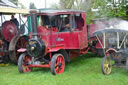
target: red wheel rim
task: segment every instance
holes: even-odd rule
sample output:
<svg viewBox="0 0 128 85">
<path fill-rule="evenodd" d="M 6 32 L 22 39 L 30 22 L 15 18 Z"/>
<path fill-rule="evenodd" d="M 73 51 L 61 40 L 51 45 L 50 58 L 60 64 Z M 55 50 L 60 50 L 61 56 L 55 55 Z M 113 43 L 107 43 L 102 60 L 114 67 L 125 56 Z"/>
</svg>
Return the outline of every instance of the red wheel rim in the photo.
<svg viewBox="0 0 128 85">
<path fill-rule="evenodd" d="M 65 65 L 65 61 L 62 55 L 59 55 L 56 60 L 55 65 L 55 70 L 57 74 L 60 74 L 64 72 Z"/>
<path fill-rule="evenodd" d="M 18 32 L 16 25 L 12 22 L 11 21 L 7 21 L 5 22 L 4 22 L 3 26 L 2 33 L 6 41 L 10 42 L 12 39 Z"/>
<path fill-rule="evenodd" d="M 23 71 L 24 72 L 31 72 L 32 69 L 29 65 L 29 61 L 30 63 L 31 59 L 29 56 L 25 56 L 23 59 L 22 65 Z"/>
</svg>

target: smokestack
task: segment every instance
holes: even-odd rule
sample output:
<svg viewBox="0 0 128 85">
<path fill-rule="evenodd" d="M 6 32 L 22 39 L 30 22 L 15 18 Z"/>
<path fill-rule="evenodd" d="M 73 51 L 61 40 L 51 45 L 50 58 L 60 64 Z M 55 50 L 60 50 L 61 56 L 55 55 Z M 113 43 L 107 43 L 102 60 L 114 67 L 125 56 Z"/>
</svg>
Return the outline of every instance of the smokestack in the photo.
<svg viewBox="0 0 128 85">
<path fill-rule="evenodd" d="M 31 17 L 32 30 L 33 34 L 33 38 L 36 38 L 37 40 L 37 14 L 36 13 L 38 12 L 34 11 L 30 11 Z"/>
</svg>

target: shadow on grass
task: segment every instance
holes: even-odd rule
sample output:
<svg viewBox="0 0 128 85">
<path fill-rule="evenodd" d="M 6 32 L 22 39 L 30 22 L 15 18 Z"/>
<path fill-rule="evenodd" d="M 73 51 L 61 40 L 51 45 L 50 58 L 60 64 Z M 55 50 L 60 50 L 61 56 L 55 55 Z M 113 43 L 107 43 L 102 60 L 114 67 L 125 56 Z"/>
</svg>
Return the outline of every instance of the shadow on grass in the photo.
<svg viewBox="0 0 128 85">
<path fill-rule="evenodd" d="M 96 55 L 91 53 L 86 53 L 88 54 L 85 54 L 81 56 L 76 57 L 72 59 L 71 59 L 70 63 L 66 63 L 65 71 L 69 71 L 71 69 L 75 69 L 73 70 L 77 69 L 75 70 L 80 69 L 84 69 L 95 70 L 95 67 L 97 72 L 97 69 L 99 69 L 101 67 L 101 63 L 99 62 L 101 57 L 97 56 Z M 90 68 L 91 67 L 93 68 Z M 99 71 L 100 70 L 98 70 L 98 71 Z M 98 67 L 98 68 L 97 68 L 97 67 Z"/>
<path fill-rule="evenodd" d="M 65 70 L 66 72 L 66 70 L 70 70 L 71 68 L 72 67 L 77 69 L 77 67 L 82 66 L 80 65 L 89 63 L 91 58 L 96 59 L 94 58 L 99 58 L 99 57 L 92 53 L 88 52 L 87 54 L 84 54 L 80 56 L 76 57 L 70 60 L 72 61 L 70 63 L 66 63 Z M 32 72 L 36 73 L 35 72 L 43 73 L 47 73 L 51 72 L 51 69 L 49 68 L 43 68 L 35 67 L 37 68 L 33 68 Z M 13 68 L 11 67 L 16 68 L 18 69 L 17 65 L 11 62 L 9 62 L 9 66 L 6 67 L 9 68 Z"/>
<path fill-rule="evenodd" d="M 65 70 L 65 71 L 70 69 L 72 67 L 76 68 L 76 67 L 81 65 L 82 63 L 86 63 L 90 62 L 86 60 L 92 58 L 98 58 L 98 56 L 95 56 L 97 55 L 90 53 L 88 53 L 81 56 L 79 56 L 77 57 L 72 59 L 70 63 L 66 63 Z M 36 72 L 47 73 L 51 72 L 51 69 L 49 68 L 34 68 L 32 72 Z M 84 62 L 85 61 L 87 62 Z"/>
<path fill-rule="evenodd" d="M 69 64 L 69 65 L 73 63 L 77 63 L 78 61 L 78 63 L 82 61 L 87 61 L 85 63 L 89 62 L 86 60 L 93 58 L 93 59 L 96 58 L 102 58 L 98 56 L 95 56 L 97 55 L 89 52 L 86 54 L 84 54 L 80 56 L 76 57 L 72 59 L 71 59 L 70 63 L 66 63 L 68 64 Z"/>
<path fill-rule="evenodd" d="M 33 68 L 32 72 L 36 72 L 47 73 L 52 70 L 49 69 L 51 68 L 43 68 L 35 67 L 37 68 Z"/>
<path fill-rule="evenodd" d="M 116 67 L 112 67 L 112 71 L 110 75 L 120 74 L 123 75 L 127 75 L 128 77 L 128 72 L 127 72 L 125 67 L 119 67 L 121 68 Z"/>
</svg>

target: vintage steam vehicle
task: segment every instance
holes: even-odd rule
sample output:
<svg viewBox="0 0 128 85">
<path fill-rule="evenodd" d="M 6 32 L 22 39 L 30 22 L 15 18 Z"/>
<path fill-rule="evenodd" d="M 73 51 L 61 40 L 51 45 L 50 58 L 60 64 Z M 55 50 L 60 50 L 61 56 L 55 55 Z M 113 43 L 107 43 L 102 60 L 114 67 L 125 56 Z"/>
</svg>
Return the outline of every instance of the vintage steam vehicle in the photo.
<svg viewBox="0 0 128 85">
<path fill-rule="evenodd" d="M 120 22 L 117 22 L 120 20 L 116 20 L 116 25 L 114 21 L 113 23 L 115 24 L 112 25 L 108 23 L 107 24 L 104 28 L 103 26 L 104 29 L 100 30 L 102 29 L 96 31 L 95 33 L 94 31 L 94 34 L 97 38 L 98 43 L 96 44 L 99 45 L 99 48 L 102 48 L 104 55 L 101 66 L 103 74 L 108 74 L 106 75 L 110 74 L 113 66 L 118 67 L 124 67 L 126 64 L 126 68 L 128 72 L 128 56 L 127 58 L 128 52 L 128 31 L 126 26 L 126 28 L 119 26 L 120 24 Z"/>
<path fill-rule="evenodd" d="M 46 11 L 40 10 L 38 11 L 31 11 L 30 15 L 28 15 L 31 19 L 30 25 L 31 23 L 32 25 L 32 32 L 30 36 L 30 39 L 28 40 L 26 48 L 22 48 L 18 49 L 18 53 L 19 52 L 22 54 L 19 56 L 18 63 L 18 68 L 20 73 L 29 72 L 31 72 L 33 67 L 50 68 L 53 75 L 54 74 L 60 74 L 64 72 L 65 66 L 65 62 L 70 62 L 70 60 L 74 57 L 87 53 L 90 48 L 89 44 L 88 43 L 96 39 L 95 37 L 92 37 L 88 39 L 87 32 L 86 20 L 86 16 L 85 12 L 81 11 L 69 10 L 48 10 Z"/>
<path fill-rule="evenodd" d="M 7 62 L 11 60 L 13 63 L 17 63 L 17 60 L 19 55 L 17 51 L 17 49 L 21 48 L 22 47 L 26 46 L 25 43 L 25 41 L 26 43 L 28 39 L 26 38 L 28 38 L 25 34 L 24 36 L 25 30 L 25 24 L 22 19 L 21 16 L 21 14 L 28 14 L 29 12 L 29 10 L 21 9 L 17 8 L 13 8 L 1 7 L 0 10 L 1 21 L 0 38 L 0 63 L 9 63 Z M 16 15 L 14 14 L 19 14 L 19 25 L 14 17 L 14 19 L 11 19 L 11 17 L 8 19 L 6 18 L 10 16 L 8 15 Z"/>
</svg>

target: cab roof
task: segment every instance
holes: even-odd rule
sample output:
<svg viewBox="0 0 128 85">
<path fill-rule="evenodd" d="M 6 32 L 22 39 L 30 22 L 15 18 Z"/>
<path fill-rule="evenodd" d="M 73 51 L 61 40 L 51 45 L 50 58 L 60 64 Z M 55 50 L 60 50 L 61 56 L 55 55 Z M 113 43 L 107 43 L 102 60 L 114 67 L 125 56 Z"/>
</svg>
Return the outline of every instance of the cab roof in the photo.
<svg viewBox="0 0 128 85">
<path fill-rule="evenodd" d="M 36 11 L 37 14 L 42 15 L 52 15 L 65 14 L 73 14 L 82 13 L 86 13 L 84 11 L 78 10 L 64 9 L 65 10 L 52 9 L 40 9 L 36 10 L 30 10 L 32 11 Z"/>
<path fill-rule="evenodd" d="M 50 13 L 55 13 L 66 12 L 70 12 L 68 13 L 73 12 L 80 12 L 80 13 L 85 11 L 78 10 L 66 9 L 61 10 L 53 9 L 47 9 L 49 10 L 45 9 L 39 9 L 39 13 L 47 13 L 45 12 Z"/>
</svg>

